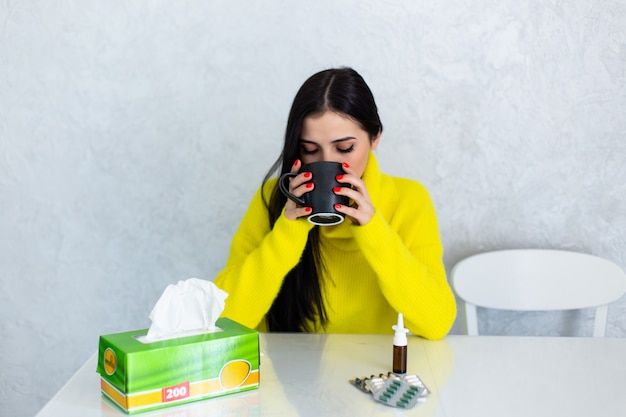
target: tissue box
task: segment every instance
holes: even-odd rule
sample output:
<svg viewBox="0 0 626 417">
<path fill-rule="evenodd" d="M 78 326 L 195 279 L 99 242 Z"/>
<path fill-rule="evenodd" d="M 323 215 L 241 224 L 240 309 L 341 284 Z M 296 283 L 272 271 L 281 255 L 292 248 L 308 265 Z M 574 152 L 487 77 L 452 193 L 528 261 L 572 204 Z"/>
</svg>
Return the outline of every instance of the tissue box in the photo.
<svg viewBox="0 0 626 417">
<path fill-rule="evenodd" d="M 259 345 L 258 332 L 226 318 L 219 318 L 215 324 L 221 331 L 143 344 L 138 338 L 146 335 L 147 329 L 100 336 L 97 371 L 101 377 L 101 390 L 103 394 L 130 414 L 259 388 Z"/>
</svg>

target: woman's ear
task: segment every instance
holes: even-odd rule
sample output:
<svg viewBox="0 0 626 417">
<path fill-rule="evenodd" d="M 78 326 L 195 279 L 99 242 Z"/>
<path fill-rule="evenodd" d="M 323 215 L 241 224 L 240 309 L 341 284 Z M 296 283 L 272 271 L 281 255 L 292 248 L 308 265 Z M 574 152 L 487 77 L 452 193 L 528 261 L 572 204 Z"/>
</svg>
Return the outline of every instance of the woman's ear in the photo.
<svg viewBox="0 0 626 417">
<path fill-rule="evenodd" d="M 371 139 L 371 150 L 375 150 L 379 143 L 382 132 L 383 131 L 379 130 L 375 137 Z"/>
</svg>

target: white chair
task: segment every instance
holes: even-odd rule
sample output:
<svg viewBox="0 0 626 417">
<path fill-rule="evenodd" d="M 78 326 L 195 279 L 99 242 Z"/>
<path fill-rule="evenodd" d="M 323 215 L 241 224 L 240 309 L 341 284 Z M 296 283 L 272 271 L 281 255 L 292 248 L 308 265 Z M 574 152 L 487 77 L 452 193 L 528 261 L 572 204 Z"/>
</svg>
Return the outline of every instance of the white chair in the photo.
<svg viewBox="0 0 626 417">
<path fill-rule="evenodd" d="M 451 280 L 454 291 L 465 306 L 465 323 L 468 335 L 478 335 L 478 325 L 476 307 L 505 310 L 524 311 L 536 311 L 569 310 L 596 307 L 593 337 L 604 337 L 606 330 L 608 304 L 622 297 L 626 291 L 626 276 L 623 270 L 612 262 L 593 255 L 561 250 L 533 249 L 517 249 L 487 252 L 468 257 L 457 263 L 451 271 Z"/>
</svg>

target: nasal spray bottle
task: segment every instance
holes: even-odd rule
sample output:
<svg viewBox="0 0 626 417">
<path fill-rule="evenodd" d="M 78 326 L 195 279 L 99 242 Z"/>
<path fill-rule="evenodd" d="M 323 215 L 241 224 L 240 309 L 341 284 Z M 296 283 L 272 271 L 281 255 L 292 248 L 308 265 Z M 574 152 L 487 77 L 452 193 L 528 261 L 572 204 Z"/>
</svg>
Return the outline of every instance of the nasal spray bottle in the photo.
<svg viewBox="0 0 626 417">
<path fill-rule="evenodd" d="M 407 365 L 407 335 L 408 330 L 404 326 L 404 322 L 402 313 L 398 313 L 397 324 L 392 326 L 392 328 L 395 332 L 393 342 L 393 373 L 398 374 L 405 374 Z"/>
</svg>

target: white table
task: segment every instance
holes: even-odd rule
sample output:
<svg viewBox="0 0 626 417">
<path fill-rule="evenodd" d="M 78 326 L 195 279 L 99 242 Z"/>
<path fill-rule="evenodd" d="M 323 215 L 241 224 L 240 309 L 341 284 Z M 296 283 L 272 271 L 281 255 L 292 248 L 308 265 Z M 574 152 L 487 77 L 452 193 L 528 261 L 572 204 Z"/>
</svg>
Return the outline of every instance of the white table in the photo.
<svg viewBox="0 0 626 417">
<path fill-rule="evenodd" d="M 347 381 L 358 376 L 385 373 L 391 368 L 392 336 L 291 334 L 261 334 L 260 389 L 139 414 L 143 417 L 283 416 L 439 416 L 443 417 L 528 416 L 626 416 L 626 339 L 602 338 L 584 338 L 449 336 L 441 341 L 428 341 L 413 337 L 408 342 L 408 373 L 418 374 L 432 392 L 427 401 L 409 410 L 393 408 L 374 401 L 370 396 L 358 390 Z M 126 415 L 101 396 L 94 354 L 39 413 L 37 417 L 109 417 Z"/>
</svg>

